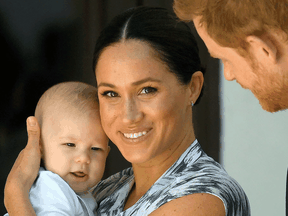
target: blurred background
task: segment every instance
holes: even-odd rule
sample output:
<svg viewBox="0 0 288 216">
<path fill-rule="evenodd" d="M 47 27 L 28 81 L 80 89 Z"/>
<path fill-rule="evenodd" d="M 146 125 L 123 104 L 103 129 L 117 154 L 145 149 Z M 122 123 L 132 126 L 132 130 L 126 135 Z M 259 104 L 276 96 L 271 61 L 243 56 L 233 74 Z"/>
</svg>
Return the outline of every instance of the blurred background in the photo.
<svg viewBox="0 0 288 216">
<path fill-rule="evenodd" d="M 1 62 L 2 68 L 1 72 L 0 141 L 0 161 L 2 165 L 0 179 L 0 216 L 6 212 L 3 202 L 3 190 L 7 176 L 18 154 L 25 146 L 27 141 L 26 122 L 27 117 L 34 114 L 34 110 L 39 98 L 48 88 L 57 83 L 65 81 L 80 81 L 95 85 L 95 79 L 92 67 L 92 58 L 95 42 L 101 30 L 114 16 L 132 7 L 144 5 L 148 6 L 163 7 L 172 11 L 172 0 L 51 0 L 47 1 L 31 0 L 0 0 L 0 45 L 2 52 Z M 284 215 L 285 179 L 287 166 L 288 134 L 288 117 L 287 112 L 272 114 L 262 111 L 258 102 L 249 91 L 244 91 L 234 83 L 223 81 L 221 63 L 217 60 L 209 57 L 206 47 L 190 24 L 199 46 L 202 63 L 206 68 L 204 94 L 199 104 L 193 108 L 193 121 L 196 131 L 196 135 L 206 153 L 224 166 L 230 175 L 238 181 L 246 192 L 250 200 L 252 208 L 252 215 Z M 111 151 L 108 158 L 105 178 L 131 165 L 121 155 L 116 147 L 111 143 Z"/>
</svg>

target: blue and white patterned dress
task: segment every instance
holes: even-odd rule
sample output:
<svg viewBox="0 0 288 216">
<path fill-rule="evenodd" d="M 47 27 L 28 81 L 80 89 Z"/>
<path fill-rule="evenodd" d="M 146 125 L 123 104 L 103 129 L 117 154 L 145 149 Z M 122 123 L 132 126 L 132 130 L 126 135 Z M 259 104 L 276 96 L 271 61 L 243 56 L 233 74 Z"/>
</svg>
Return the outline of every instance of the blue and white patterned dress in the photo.
<svg viewBox="0 0 288 216">
<path fill-rule="evenodd" d="M 98 204 L 97 216 L 129 216 L 148 215 L 161 206 L 170 201 L 188 195 L 198 193 L 207 193 L 218 197 L 223 201 L 226 212 L 226 216 L 250 216 L 250 207 L 248 199 L 240 185 L 232 178 L 228 175 L 222 166 L 206 155 L 196 139 L 191 145 L 180 157 L 154 184 L 133 206 L 123 211 L 124 205 L 130 191 L 134 183 L 134 177 L 132 167 L 118 173 L 99 183 L 92 193 L 95 197 Z"/>
</svg>

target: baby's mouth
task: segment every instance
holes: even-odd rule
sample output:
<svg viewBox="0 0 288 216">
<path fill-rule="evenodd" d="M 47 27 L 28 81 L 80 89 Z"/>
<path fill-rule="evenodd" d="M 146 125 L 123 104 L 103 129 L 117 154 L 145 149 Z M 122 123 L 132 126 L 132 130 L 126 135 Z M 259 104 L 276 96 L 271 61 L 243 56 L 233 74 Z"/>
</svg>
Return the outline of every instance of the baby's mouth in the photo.
<svg viewBox="0 0 288 216">
<path fill-rule="evenodd" d="M 75 177 L 79 177 L 82 178 L 86 176 L 86 174 L 82 172 L 71 172 L 71 175 L 72 173 Z"/>
</svg>

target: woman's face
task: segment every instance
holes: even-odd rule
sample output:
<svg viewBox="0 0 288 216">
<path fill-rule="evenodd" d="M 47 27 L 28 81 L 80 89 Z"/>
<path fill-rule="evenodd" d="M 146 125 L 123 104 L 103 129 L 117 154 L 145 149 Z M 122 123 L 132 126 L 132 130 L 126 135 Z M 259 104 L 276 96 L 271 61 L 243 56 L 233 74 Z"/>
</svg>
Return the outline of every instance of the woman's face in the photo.
<svg viewBox="0 0 288 216">
<path fill-rule="evenodd" d="M 98 93 L 100 105 L 100 112 L 102 124 L 104 130 L 113 143 L 118 147 L 124 158 L 132 163 L 148 163 L 158 159 L 160 160 L 176 149 L 187 136 L 191 136 L 192 121 L 191 102 L 191 91 L 188 85 L 181 85 L 174 74 L 168 71 L 167 66 L 158 59 L 153 52 L 152 48 L 143 42 L 134 40 L 129 40 L 114 44 L 104 49 L 99 59 L 96 69 L 96 76 L 98 87 Z"/>
</svg>

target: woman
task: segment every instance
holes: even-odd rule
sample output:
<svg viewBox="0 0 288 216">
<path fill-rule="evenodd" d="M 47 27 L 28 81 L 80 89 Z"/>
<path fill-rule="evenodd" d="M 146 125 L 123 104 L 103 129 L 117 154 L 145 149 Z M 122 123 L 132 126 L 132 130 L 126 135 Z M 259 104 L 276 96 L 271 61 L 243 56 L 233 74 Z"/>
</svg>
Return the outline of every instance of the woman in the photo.
<svg viewBox="0 0 288 216">
<path fill-rule="evenodd" d="M 94 67 L 97 81 L 101 120 L 104 131 L 121 152 L 125 159 L 132 163 L 132 167 L 114 175 L 100 183 L 94 191 L 99 207 L 97 211 L 98 215 L 199 215 L 230 216 L 251 215 L 248 200 L 244 192 L 237 182 L 230 177 L 220 165 L 204 153 L 195 137 L 192 122 L 192 106 L 196 104 L 202 88 L 204 78 L 201 69 L 196 42 L 187 25 L 177 20 L 174 15 L 164 9 L 158 8 L 141 7 L 132 9 L 114 18 L 110 24 L 102 32 L 97 42 L 94 55 Z M 27 197 L 27 191 L 36 177 L 31 167 L 38 167 L 26 155 L 33 153 L 37 155 L 38 148 L 36 143 L 39 136 L 37 132 L 34 139 L 29 135 L 30 142 L 16 161 L 8 179 L 6 189 L 5 201 L 11 210 L 15 210 L 12 204 L 11 198 L 21 207 L 21 212 L 31 211 L 31 206 Z M 17 173 L 21 164 L 27 166 L 27 172 Z M 14 189 L 20 193 L 20 198 L 15 193 Z"/>
</svg>

